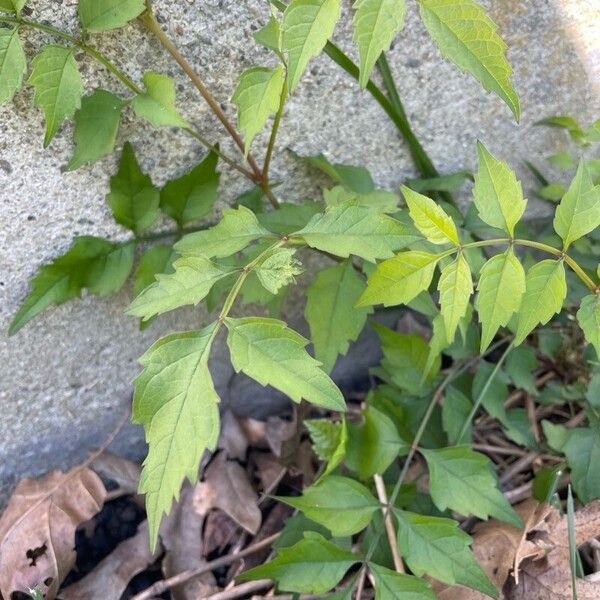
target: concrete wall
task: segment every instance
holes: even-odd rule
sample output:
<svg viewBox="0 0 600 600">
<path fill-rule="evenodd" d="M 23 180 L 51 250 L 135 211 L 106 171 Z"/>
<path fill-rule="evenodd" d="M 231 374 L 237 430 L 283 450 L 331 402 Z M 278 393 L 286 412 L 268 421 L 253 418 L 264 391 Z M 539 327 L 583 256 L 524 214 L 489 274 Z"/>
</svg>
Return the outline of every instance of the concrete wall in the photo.
<svg viewBox="0 0 600 600">
<path fill-rule="evenodd" d="M 134 319 L 123 316 L 131 288 L 108 299 L 86 298 L 47 312 L 11 339 L 5 333 L 10 319 L 27 293 L 29 280 L 39 265 L 66 250 L 74 233 L 120 238 L 125 234 L 112 220 L 104 201 L 109 176 L 116 170 L 114 156 L 71 174 L 60 171 L 71 153 L 71 126 L 66 126 L 48 151 L 42 149 L 42 118 L 31 105 L 31 88 L 19 92 L 13 105 L 0 107 L 0 391 L 2 434 L 0 438 L 0 491 L 6 493 L 19 475 L 34 475 L 79 461 L 92 445 L 99 445 L 129 405 L 137 357 L 162 333 L 175 329 L 196 327 L 206 320 L 202 311 L 185 310 L 163 318 L 141 334 Z M 410 1 L 405 29 L 389 56 L 412 124 L 441 172 L 475 166 L 475 139 L 482 138 L 491 150 L 513 162 L 529 189 L 532 183 L 519 159 L 547 155 L 565 140 L 562 134 L 531 126 L 539 118 L 549 114 L 572 113 L 587 122 L 600 116 L 600 104 L 588 76 L 598 73 L 597 45 L 580 41 L 600 38 L 597 26 L 579 24 L 582 7 L 594 12 L 595 0 L 489 0 L 484 3 L 506 39 L 524 114 L 520 126 L 514 123 L 507 107 L 440 57 L 417 18 L 415 2 Z M 322 151 L 334 160 L 367 165 L 379 185 L 395 190 L 405 177 L 415 175 L 403 143 L 378 106 L 324 56 L 313 62 L 286 110 L 279 145 L 307 154 Z M 241 69 L 269 59 L 252 41 L 251 34 L 269 17 L 265 0 L 154 0 L 162 22 L 232 115 L 229 99 Z M 147 67 L 175 76 L 179 90 L 178 101 L 186 117 L 214 140 L 215 121 L 174 64 L 136 24 L 124 29 L 92 40 L 138 81 Z M 142 162 L 158 185 L 192 167 L 204 151 L 183 134 L 165 130 L 156 131 L 128 119 L 120 131 L 119 144 L 131 139 Z M 308 172 L 283 153 L 274 160 L 273 176 L 286 182 L 279 190 L 283 199 L 300 199 L 316 192 Z M 32 0 L 29 4 L 35 16 L 68 28 L 75 28 L 76 0 Z M 143 452 L 140 428 L 129 427 L 118 439 L 117 450 L 136 456 Z M 119 91 L 119 86 L 87 59 L 82 67 L 88 87 L 98 84 Z M 264 390 L 250 395 L 244 385 L 233 385 L 233 401 L 247 410 L 266 396 Z M 245 185 L 227 172 L 222 179 L 222 205 L 231 200 Z M 216 379 L 222 387 L 231 375 L 222 343 L 213 365 Z M 336 39 L 350 54 L 355 55 L 348 18 L 336 30 Z M 50 38 L 42 34 L 26 33 L 29 55 Z M 297 322 L 301 321 L 300 295 L 296 293 L 286 312 Z M 221 134 L 225 149 L 232 150 Z"/>
</svg>

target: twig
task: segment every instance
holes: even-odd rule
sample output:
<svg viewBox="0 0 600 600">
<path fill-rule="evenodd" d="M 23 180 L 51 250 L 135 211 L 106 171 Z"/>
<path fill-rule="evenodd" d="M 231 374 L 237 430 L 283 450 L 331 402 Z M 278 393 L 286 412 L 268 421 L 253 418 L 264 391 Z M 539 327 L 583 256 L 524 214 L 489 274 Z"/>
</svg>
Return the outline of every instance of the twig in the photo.
<svg viewBox="0 0 600 600">
<path fill-rule="evenodd" d="M 238 585 L 226 590 L 207 596 L 205 600 L 232 600 L 246 596 L 255 592 L 261 591 L 267 588 L 271 588 L 273 586 L 273 582 L 269 579 L 263 579 L 261 580 L 251 581 Z"/>
<path fill-rule="evenodd" d="M 362 598 L 365 581 L 367 569 L 366 563 L 362 568 L 358 578 L 356 596 L 355 595 L 356 600 L 361 600 Z"/>
<path fill-rule="evenodd" d="M 379 474 L 374 474 L 374 480 L 376 489 L 379 500 L 383 504 L 382 509 L 385 527 L 389 545 L 391 550 L 395 569 L 398 573 L 405 573 L 404 566 L 400 554 L 390 506 L 382 476 Z"/>
<path fill-rule="evenodd" d="M 533 451 L 526 454 L 512 464 L 502 475 L 499 479 L 501 484 L 505 484 L 509 481 L 516 475 L 533 464 L 540 455 Z"/>
<path fill-rule="evenodd" d="M 164 580 L 157 582 L 145 590 L 134 596 L 131 600 L 149 600 L 154 597 L 173 587 L 189 581 L 189 580 L 221 567 L 226 566 L 239 559 L 243 558 L 261 550 L 271 545 L 281 534 L 277 533 L 238 552 L 227 555 L 206 563 L 197 569 L 187 570 Z"/>
</svg>

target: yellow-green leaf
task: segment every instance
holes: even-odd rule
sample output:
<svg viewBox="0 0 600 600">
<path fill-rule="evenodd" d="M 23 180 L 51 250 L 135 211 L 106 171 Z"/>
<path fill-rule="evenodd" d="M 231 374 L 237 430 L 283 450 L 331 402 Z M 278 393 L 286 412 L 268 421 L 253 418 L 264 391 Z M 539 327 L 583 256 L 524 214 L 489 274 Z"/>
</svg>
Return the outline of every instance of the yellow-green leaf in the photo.
<svg viewBox="0 0 600 600">
<path fill-rule="evenodd" d="M 463 253 L 460 253 L 455 260 L 442 269 L 438 285 L 438 289 L 440 293 L 440 304 L 441 312 L 444 322 L 447 341 L 452 342 L 454 338 L 456 330 L 460 321 L 466 313 L 470 297 L 473 291 L 473 286 L 471 272 Z"/>
<path fill-rule="evenodd" d="M 18 32 L 18 28 L 12 29 L 0 29 L 0 104 L 11 100 L 22 85 L 23 77 L 27 67 L 26 58 Z"/>
<path fill-rule="evenodd" d="M 159 74 L 153 71 L 149 71 L 144 74 L 144 82 L 146 89 L 146 93 L 137 95 L 132 102 L 132 106 L 137 116 L 144 119 L 155 127 L 166 126 L 171 126 L 185 128 L 189 127 L 188 123 L 180 114 L 175 105 L 176 96 L 175 83 L 170 77 Z"/>
<path fill-rule="evenodd" d="M 82 26 L 84 30 L 91 31 L 99 31 L 115 29 L 123 26 L 141 14 L 146 8 L 144 0 L 79 0 L 79 13 Z"/>
<path fill-rule="evenodd" d="M 577 319 L 587 341 L 593 345 L 599 358 L 600 356 L 600 296 L 596 294 L 586 296 L 582 299 L 580 307 L 577 313 Z"/>
</svg>

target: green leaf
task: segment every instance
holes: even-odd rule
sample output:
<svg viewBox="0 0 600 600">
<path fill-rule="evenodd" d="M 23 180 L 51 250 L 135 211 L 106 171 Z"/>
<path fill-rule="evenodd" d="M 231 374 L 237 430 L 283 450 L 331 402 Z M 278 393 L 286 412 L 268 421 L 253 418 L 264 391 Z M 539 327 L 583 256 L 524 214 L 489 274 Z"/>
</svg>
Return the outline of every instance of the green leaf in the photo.
<svg viewBox="0 0 600 600">
<path fill-rule="evenodd" d="M 323 363 L 323 368 L 327 373 L 331 372 L 339 355 L 348 351 L 350 341 L 355 341 L 363 329 L 368 315 L 372 310 L 368 308 L 354 308 L 365 287 L 364 281 L 355 271 L 350 260 L 346 260 L 339 264 L 320 271 L 312 281 L 306 292 L 307 298 L 305 316 L 309 325 L 316 358 Z"/>
<path fill-rule="evenodd" d="M 315 532 L 306 532 L 304 538 L 292 547 L 282 549 L 272 561 L 244 572 L 237 577 L 238 580 L 251 580 L 268 578 L 276 581 L 279 589 L 285 591 L 320 594 L 327 592 L 339 583 L 350 567 L 359 562 L 358 557 L 350 552 L 342 549 Z"/>
<path fill-rule="evenodd" d="M 460 244 L 458 235 L 455 224 L 449 215 L 447 215 L 443 209 L 431 199 L 412 190 L 406 186 L 402 186 L 401 189 L 409 209 L 409 214 L 415 225 L 427 240 L 434 244 L 446 244 L 450 243 L 458 246 Z"/>
<path fill-rule="evenodd" d="M 219 425 L 218 397 L 215 391 L 208 367 L 208 359 L 216 325 L 214 323 L 200 331 L 171 334 L 157 341 L 138 361 L 145 367 L 135 381 L 135 391 L 133 403 L 133 422 L 143 424 L 149 449 L 141 476 L 139 490 L 145 494 L 151 546 L 156 547 L 159 527 L 163 514 L 168 513 L 174 500 L 178 500 L 180 489 L 186 477 L 194 484 L 197 480 L 200 461 L 205 450 L 214 450 L 218 439 Z"/>
<path fill-rule="evenodd" d="M 145 5 L 144 0 L 79 0 L 79 14 L 83 30 L 89 31 L 99 31 L 115 29 L 123 26 L 140 15 L 145 9 Z"/>
<path fill-rule="evenodd" d="M 396 600 L 400 598 L 402 600 L 436 600 L 436 596 L 427 582 L 416 577 L 399 573 L 373 563 L 369 563 L 369 568 L 375 577 L 375 600 Z"/>
<path fill-rule="evenodd" d="M 381 262 L 368 280 L 367 288 L 356 305 L 363 306 L 374 304 L 382 304 L 386 306 L 391 306 L 409 303 L 430 286 L 439 257 L 438 255 L 420 251 L 409 251 L 400 253 L 391 259 Z"/>
<path fill-rule="evenodd" d="M 358 44 L 360 59 L 360 75 L 359 80 L 360 86 L 363 90 L 369 81 L 370 75 L 381 53 L 388 50 L 394 37 L 403 27 L 405 11 L 405 0 L 357 0 L 354 4 L 355 13 L 353 21 L 354 29 L 354 41 Z"/>
<path fill-rule="evenodd" d="M 287 52 L 288 58 L 289 86 L 290 91 L 294 91 L 311 58 L 319 54 L 332 34 L 340 15 L 340 0 L 292 0 L 284 12 L 282 28 L 282 49 Z"/>
<path fill-rule="evenodd" d="M 160 205 L 162 210 L 177 222 L 180 228 L 202 218 L 212 211 L 218 196 L 218 188 L 220 180 L 220 175 L 217 171 L 218 156 L 214 151 L 210 151 L 204 159 L 188 173 L 174 180 L 168 181 L 160 192 Z"/>
<path fill-rule="evenodd" d="M 269 49 L 274 51 L 277 55 L 281 56 L 282 47 L 281 46 L 282 42 L 281 37 L 281 27 L 279 21 L 272 15 L 270 19 L 264 27 L 254 33 L 253 36 L 256 42 Z"/>
<path fill-rule="evenodd" d="M 75 130 L 74 134 L 75 148 L 73 155 L 67 166 L 67 170 L 75 170 L 87 163 L 95 162 L 113 151 L 119 127 L 122 109 L 126 105 L 120 98 L 109 92 L 98 88 L 90 95 L 82 98 L 81 107 L 75 114 Z"/>
<path fill-rule="evenodd" d="M 270 231 L 282 235 L 288 235 L 304 227 L 310 220 L 315 215 L 321 212 L 322 208 L 320 204 L 313 201 L 309 200 L 299 204 L 285 203 L 281 203 L 279 208 L 274 210 L 258 214 L 257 218 L 261 225 Z"/>
<path fill-rule="evenodd" d="M 357 474 L 360 479 L 366 480 L 378 473 L 384 473 L 391 464 L 399 455 L 408 453 L 408 444 L 401 438 L 395 425 L 391 418 L 371 405 L 363 413 L 364 422 L 360 424 L 348 423 L 349 433 L 346 454 L 346 464 L 349 469 Z"/>
<path fill-rule="evenodd" d="M 253 269 L 263 287 L 272 294 L 277 295 L 281 288 L 286 286 L 295 281 L 295 277 L 303 273 L 303 269 L 300 262 L 294 258 L 296 250 L 291 248 L 276 248 L 266 256 L 264 260 Z"/>
<path fill-rule="evenodd" d="M 519 260 L 510 247 L 506 252 L 490 258 L 481 269 L 479 281 L 477 287 L 478 293 L 475 304 L 482 325 L 481 348 L 481 354 L 488 348 L 499 328 L 507 326 L 512 316 L 519 308 L 526 288 L 525 279 L 525 272 Z"/>
<path fill-rule="evenodd" d="M 447 341 L 452 342 L 459 323 L 466 313 L 470 297 L 473 291 L 473 286 L 471 272 L 463 253 L 459 253 L 455 260 L 442 269 L 438 285 L 438 289 L 440 293 L 440 304 L 441 312 L 444 322 Z"/>
<path fill-rule="evenodd" d="M 381 509 L 381 505 L 366 487 L 351 478 L 331 475 L 318 483 L 304 489 L 302 496 L 296 497 L 276 497 L 281 501 L 303 512 L 307 517 L 329 529 L 334 536 L 341 537 L 352 535 L 361 531 L 369 524 L 375 511 Z"/>
<path fill-rule="evenodd" d="M 32 60 L 32 72 L 28 82 L 35 88 L 34 105 L 44 111 L 46 123 L 46 132 L 43 146 L 47 147 L 62 124 L 65 118 L 72 117 L 81 104 L 81 98 L 83 87 L 77 63 L 74 57 L 74 49 L 55 45 L 48 45 Z"/>
<path fill-rule="evenodd" d="M 55 259 L 50 264 L 42 266 L 31 282 L 31 290 L 13 319 L 9 329 L 9 335 L 13 335 L 29 321 L 51 305 L 59 305 L 73 298 L 78 297 L 84 287 L 94 294 L 105 295 L 118 291 L 123 285 L 132 269 L 134 256 L 134 244 L 115 244 L 102 239 L 89 236 L 76 237 L 71 247 L 64 255 Z"/>
<path fill-rule="evenodd" d="M 174 272 L 169 274 L 157 274 L 156 282 L 144 290 L 131 304 L 126 313 L 147 320 L 155 316 L 186 305 L 196 305 L 206 297 L 214 284 L 231 273 L 231 269 L 216 264 L 203 256 L 178 258 L 173 264 Z"/>
<path fill-rule="evenodd" d="M 243 249 L 254 241 L 262 237 L 273 235 L 260 225 L 255 215 L 247 208 L 240 206 L 236 209 L 226 209 L 223 213 L 222 220 L 215 226 L 207 230 L 192 233 L 185 236 L 175 245 L 175 249 L 184 256 L 203 256 L 207 258 L 229 256 Z"/>
<path fill-rule="evenodd" d="M 515 387 L 524 390 L 529 394 L 533 396 L 538 396 L 538 390 L 535 383 L 535 374 L 539 365 L 536 356 L 536 351 L 531 346 L 522 346 L 512 350 L 506 360 L 506 372 L 511 379 Z"/>
<path fill-rule="evenodd" d="M 173 260 L 176 255 L 171 246 L 159 245 L 150 248 L 145 251 L 140 258 L 135 274 L 133 292 L 137 296 L 156 281 L 156 275 L 165 273 L 169 273 L 173 271 L 172 264 Z"/>
<path fill-rule="evenodd" d="M 18 32 L 18 27 L 12 29 L 0 29 L 0 104 L 10 101 L 13 99 L 15 93 L 20 89 L 27 66 L 26 58 Z"/>
<path fill-rule="evenodd" d="M 443 56 L 454 62 L 459 68 L 472 74 L 483 86 L 488 91 L 493 92 L 506 102 L 518 121 L 520 115 L 519 100 L 510 80 L 512 69 L 505 57 L 506 45 L 496 32 L 497 27 L 478 4 L 472 0 L 463 0 L 459 3 L 452 0 L 419 0 L 421 17 L 429 33 L 440 49 Z"/>
<path fill-rule="evenodd" d="M 239 83 L 232 97 L 232 102 L 238 107 L 238 120 L 239 126 L 245 138 L 245 154 L 247 155 L 254 137 L 262 130 L 271 114 L 278 110 L 283 82 L 283 67 L 279 64 L 274 68 L 254 67 L 242 72 Z"/>
<path fill-rule="evenodd" d="M 579 499 L 586 504 L 600 497 L 600 470 L 598 466 L 600 462 L 600 431 L 596 428 L 576 428 L 569 431 L 568 437 L 562 449 L 571 470 L 571 481 L 574 489 Z"/>
<path fill-rule="evenodd" d="M 568 170 L 576 168 L 577 164 L 573 155 L 566 151 L 560 151 L 560 152 L 553 154 L 546 159 L 553 165 L 563 169 Z"/>
<path fill-rule="evenodd" d="M 598 356 L 600 356 L 600 296 L 593 294 L 583 297 L 580 307 L 577 313 L 577 319 L 587 341 L 593 345 Z"/>
<path fill-rule="evenodd" d="M 585 160 L 581 160 L 577 172 L 569 188 L 562 199 L 556 210 L 554 221 L 554 228 L 563 240 L 565 251 L 572 242 L 593 231 L 600 225 L 600 185 L 595 185 Z"/>
<path fill-rule="evenodd" d="M 448 386 L 445 393 L 444 401 L 442 405 L 442 418 L 443 428 L 448 436 L 448 442 L 456 445 L 463 426 L 471 411 L 473 404 L 461 391 L 452 386 Z M 472 437 L 470 426 L 461 439 L 465 442 L 470 442 Z"/>
<path fill-rule="evenodd" d="M 342 394 L 325 372 L 320 369 L 320 363 L 311 357 L 304 348 L 309 341 L 292 330 L 282 321 L 264 318 L 227 318 L 225 322 L 229 332 L 227 341 L 233 365 L 237 373 L 241 371 L 262 385 L 270 385 L 287 395 L 297 403 L 304 399 L 314 404 L 335 410 L 344 411 L 345 404 Z"/>
<path fill-rule="evenodd" d="M 458 523 L 450 519 L 421 515 L 395 509 L 394 513 L 398 521 L 398 543 L 402 554 L 414 575 L 421 576 L 426 573 L 432 577 L 448 585 L 460 584 L 480 591 L 496 599 L 498 592 L 482 570 L 469 548 L 471 537 L 458 528 Z"/>
<path fill-rule="evenodd" d="M 132 145 L 127 142 L 124 146 L 117 174 L 110 179 L 110 192 L 105 199 L 111 208 L 116 221 L 134 232 L 138 235 L 156 223 L 160 217 L 159 204 L 160 197 L 149 176 L 143 173 L 136 158 Z"/>
<path fill-rule="evenodd" d="M 407 227 L 400 222 L 388 216 L 360 206 L 348 204 L 330 208 L 323 214 L 315 215 L 305 227 L 293 235 L 301 238 L 311 247 L 345 258 L 353 254 L 371 262 L 381 258 L 387 258 L 393 255 L 394 251 L 407 246 L 415 240 L 415 236 L 409 233 Z"/>
<path fill-rule="evenodd" d="M 384 213 L 396 213 L 398 210 L 399 197 L 394 193 L 383 190 L 375 190 L 371 192 L 363 194 L 358 194 L 340 185 L 330 189 L 323 190 L 323 197 L 327 207 L 337 206 L 343 204 L 353 204 L 369 208 Z"/>
<path fill-rule="evenodd" d="M 405 184 L 414 191 L 422 193 L 436 191 L 443 191 L 452 193 L 457 191 L 464 184 L 465 180 L 473 180 L 472 174 L 467 171 L 460 171 L 455 173 L 429 178 L 408 179 Z"/>
<path fill-rule="evenodd" d="M 24 6 L 27 0 L 0 0 L 0 12 L 12 12 L 19 13 Z"/>
<path fill-rule="evenodd" d="M 488 151 L 482 143 L 478 142 L 479 167 L 475 176 L 474 201 L 482 221 L 495 228 L 504 229 L 512 238 L 516 225 L 522 217 L 526 207 L 526 201 L 523 197 L 522 188 L 514 173 L 505 162 L 497 159 Z"/>
<path fill-rule="evenodd" d="M 155 127 L 166 126 L 171 126 L 184 128 L 188 128 L 189 124 L 180 114 L 175 105 L 176 93 L 174 81 L 170 77 L 151 71 L 144 73 L 144 82 L 146 89 L 146 93 L 137 95 L 132 102 L 132 106 L 137 116 L 147 121 Z"/>
<path fill-rule="evenodd" d="M 567 290 L 564 265 L 562 260 L 557 261 L 548 259 L 536 264 L 529 269 L 526 278 L 526 290 L 522 300 L 514 343 L 518 345 L 523 342 L 529 333 L 539 324 L 546 324 L 554 314 L 559 312 L 566 297 Z"/>
<path fill-rule="evenodd" d="M 491 463 L 487 457 L 472 450 L 466 445 L 432 450 L 420 450 L 428 463 L 430 492 L 436 506 L 442 511 L 450 509 L 466 516 L 473 515 L 484 520 L 493 516 L 518 528 L 523 528 L 523 523 L 499 489 L 496 479 L 493 474 Z"/>
<path fill-rule="evenodd" d="M 313 445 L 313 449 L 319 458 L 327 463 L 326 468 L 319 479 L 324 479 L 340 465 L 346 456 L 346 450 L 348 439 L 348 431 L 346 419 L 342 417 L 342 422 L 333 422 L 329 419 L 318 419 L 306 420 L 304 424 L 309 432 Z"/>
</svg>

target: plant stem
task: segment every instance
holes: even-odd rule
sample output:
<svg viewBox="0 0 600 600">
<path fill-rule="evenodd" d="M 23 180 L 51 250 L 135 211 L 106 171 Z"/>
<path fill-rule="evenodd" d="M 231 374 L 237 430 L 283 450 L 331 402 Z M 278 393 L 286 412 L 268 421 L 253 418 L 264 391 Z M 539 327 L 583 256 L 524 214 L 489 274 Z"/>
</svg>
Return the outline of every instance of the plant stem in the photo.
<svg viewBox="0 0 600 600">
<path fill-rule="evenodd" d="M 288 82 L 288 73 L 286 68 L 280 99 L 279 106 L 276 114 L 274 120 L 266 154 L 262 171 L 263 175 L 263 179 L 268 185 L 269 179 L 269 173 L 270 165 L 275 145 L 277 135 L 281 121 L 285 104 L 287 98 Z"/>
<path fill-rule="evenodd" d="M 383 505 L 382 510 L 386 532 L 388 539 L 388 543 L 392 554 L 395 570 L 399 573 L 405 573 L 405 571 L 398 547 L 391 509 L 386 493 L 385 484 L 381 475 L 379 474 L 374 475 L 374 480 L 378 498 Z"/>
</svg>

